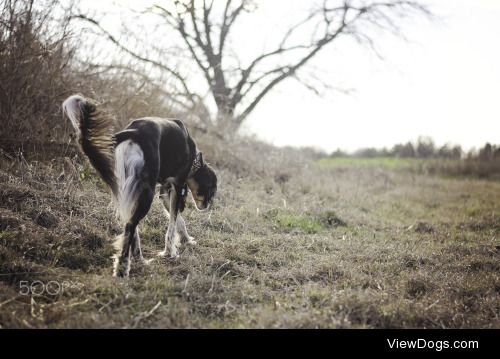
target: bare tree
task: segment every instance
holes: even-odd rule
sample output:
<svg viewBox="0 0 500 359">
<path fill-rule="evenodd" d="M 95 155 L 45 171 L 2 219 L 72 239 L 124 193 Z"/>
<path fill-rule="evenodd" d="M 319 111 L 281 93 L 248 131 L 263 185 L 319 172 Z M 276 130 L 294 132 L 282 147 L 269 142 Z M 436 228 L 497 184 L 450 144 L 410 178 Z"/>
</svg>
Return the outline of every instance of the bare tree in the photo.
<svg viewBox="0 0 500 359">
<path fill-rule="evenodd" d="M 240 60 L 230 61 L 233 54 L 228 47 L 229 38 L 235 25 L 244 13 L 250 14 L 256 6 L 251 0 L 229 0 L 225 1 L 191 0 L 189 1 L 175 1 L 164 6 L 155 4 L 144 13 L 159 15 L 164 28 L 160 30 L 171 36 L 172 32 L 177 34 L 186 51 L 190 54 L 189 61 L 193 61 L 209 88 L 217 109 L 215 119 L 218 124 L 231 124 L 232 129 L 237 129 L 267 94 L 287 78 L 294 78 L 302 82 L 301 70 L 309 64 L 312 58 L 334 41 L 342 37 L 350 37 L 375 49 L 376 37 L 380 32 L 375 30 L 389 31 L 397 35 L 401 35 L 399 20 L 408 16 L 421 14 L 430 15 L 429 9 L 415 1 L 394 0 L 380 1 L 356 0 L 324 0 L 321 4 L 317 4 L 303 19 L 292 25 L 285 31 L 274 49 L 259 54 L 242 66 Z M 77 16 L 100 28 L 114 44 L 137 60 L 148 63 L 170 74 L 177 82 L 181 90 L 177 94 L 194 105 L 200 102 L 200 97 L 193 94 L 188 85 L 187 77 L 176 68 L 168 65 L 159 58 L 146 56 L 139 50 L 131 49 L 108 32 L 96 21 L 84 15 Z M 308 87 L 314 91 L 314 87 L 304 83 Z M 222 8 L 214 9 L 222 4 Z"/>
</svg>

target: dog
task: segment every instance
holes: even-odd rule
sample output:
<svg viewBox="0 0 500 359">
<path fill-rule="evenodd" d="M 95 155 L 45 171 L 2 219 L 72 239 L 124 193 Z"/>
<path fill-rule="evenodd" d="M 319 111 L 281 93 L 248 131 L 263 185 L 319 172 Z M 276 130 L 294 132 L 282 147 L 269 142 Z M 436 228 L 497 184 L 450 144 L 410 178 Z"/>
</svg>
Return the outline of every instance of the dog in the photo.
<svg viewBox="0 0 500 359">
<path fill-rule="evenodd" d="M 110 188 L 118 217 L 124 227 L 124 231 L 115 243 L 116 251 L 113 275 L 119 277 L 129 276 L 131 258 L 145 262 L 141 249 L 138 225 L 150 209 L 155 193 L 156 184 L 160 184 L 160 197 L 170 220 L 165 237 L 165 249 L 159 255 L 174 258 L 179 257 L 175 236 L 178 232 L 182 244 L 197 244 L 188 234 L 184 220 L 180 214 L 184 209 L 189 188 L 198 210 L 208 210 L 217 191 L 217 177 L 215 171 L 206 163 L 183 122 L 179 120 L 149 117 L 132 120 L 123 130 L 113 134 L 113 119 L 105 112 L 100 110 L 97 103 L 80 95 L 72 95 L 62 103 L 63 114 L 70 120 L 75 130 L 80 147 L 102 179 Z"/>
</svg>

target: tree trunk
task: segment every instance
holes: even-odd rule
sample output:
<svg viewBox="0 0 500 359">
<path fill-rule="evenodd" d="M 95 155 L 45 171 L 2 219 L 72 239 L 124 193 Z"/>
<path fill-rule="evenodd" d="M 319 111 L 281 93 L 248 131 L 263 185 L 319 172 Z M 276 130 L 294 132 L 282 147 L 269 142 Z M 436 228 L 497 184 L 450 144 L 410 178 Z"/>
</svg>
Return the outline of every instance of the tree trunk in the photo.
<svg viewBox="0 0 500 359">
<path fill-rule="evenodd" d="M 234 116 L 234 109 L 229 109 L 226 107 L 222 107 L 218 109 L 216 120 L 216 127 L 223 131 L 224 134 L 230 134 L 234 133 L 238 130 L 239 126 Z"/>
</svg>

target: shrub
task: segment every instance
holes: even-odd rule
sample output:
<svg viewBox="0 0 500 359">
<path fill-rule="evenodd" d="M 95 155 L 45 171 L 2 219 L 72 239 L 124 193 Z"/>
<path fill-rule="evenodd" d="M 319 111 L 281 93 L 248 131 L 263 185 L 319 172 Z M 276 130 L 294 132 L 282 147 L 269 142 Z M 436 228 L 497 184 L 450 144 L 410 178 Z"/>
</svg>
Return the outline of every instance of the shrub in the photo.
<svg viewBox="0 0 500 359">
<path fill-rule="evenodd" d="M 13 141 L 21 144 L 32 141 L 46 141 L 60 137 L 64 130 L 64 124 L 61 120 L 61 113 L 58 105 L 68 88 L 67 83 L 68 79 L 65 75 L 67 67 L 74 53 L 66 46 L 68 34 L 65 21 L 57 22 L 53 15 L 58 4 L 54 1 L 37 2 L 37 7 L 33 1 L 12 0 L 4 2 L 0 10 L 0 118 L 2 122 L 0 129 L 0 138 L 4 145 Z"/>
</svg>

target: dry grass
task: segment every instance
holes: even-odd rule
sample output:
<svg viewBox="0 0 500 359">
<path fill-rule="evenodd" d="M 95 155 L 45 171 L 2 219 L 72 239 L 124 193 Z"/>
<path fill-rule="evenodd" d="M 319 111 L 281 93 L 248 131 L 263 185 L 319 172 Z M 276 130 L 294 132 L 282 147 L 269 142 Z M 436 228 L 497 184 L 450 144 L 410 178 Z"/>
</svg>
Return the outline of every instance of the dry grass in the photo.
<svg viewBox="0 0 500 359">
<path fill-rule="evenodd" d="M 500 182 L 491 181 L 436 178 L 378 166 L 319 166 L 305 159 L 295 160 L 279 149 L 265 148 L 267 162 L 251 167 L 262 146 L 249 140 L 233 151 L 231 146 L 220 146 L 200 137 L 200 145 L 219 168 L 220 190 L 215 206 L 209 214 L 196 212 L 191 205 L 185 212 L 188 228 L 198 241 L 198 247 L 183 248 L 179 261 L 156 260 L 149 266 L 134 264 L 128 281 L 111 278 L 111 239 L 120 231 L 113 218 L 108 193 L 84 162 L 64 160 L 61 156 L 42 163 L 2 157 L 0 176 L 0 327 L 210 327 L 264 327 L 429 328 L 500 327 L 500 217 Z M 162 248 L 167 222 L 156 199 L 153 208 L 140 228 L 146 257 L 152 257 Z M 20 295 L 20 283 L 37 281 L 66 283 L 64 290 L 56 294 Z"/>
</svg>

